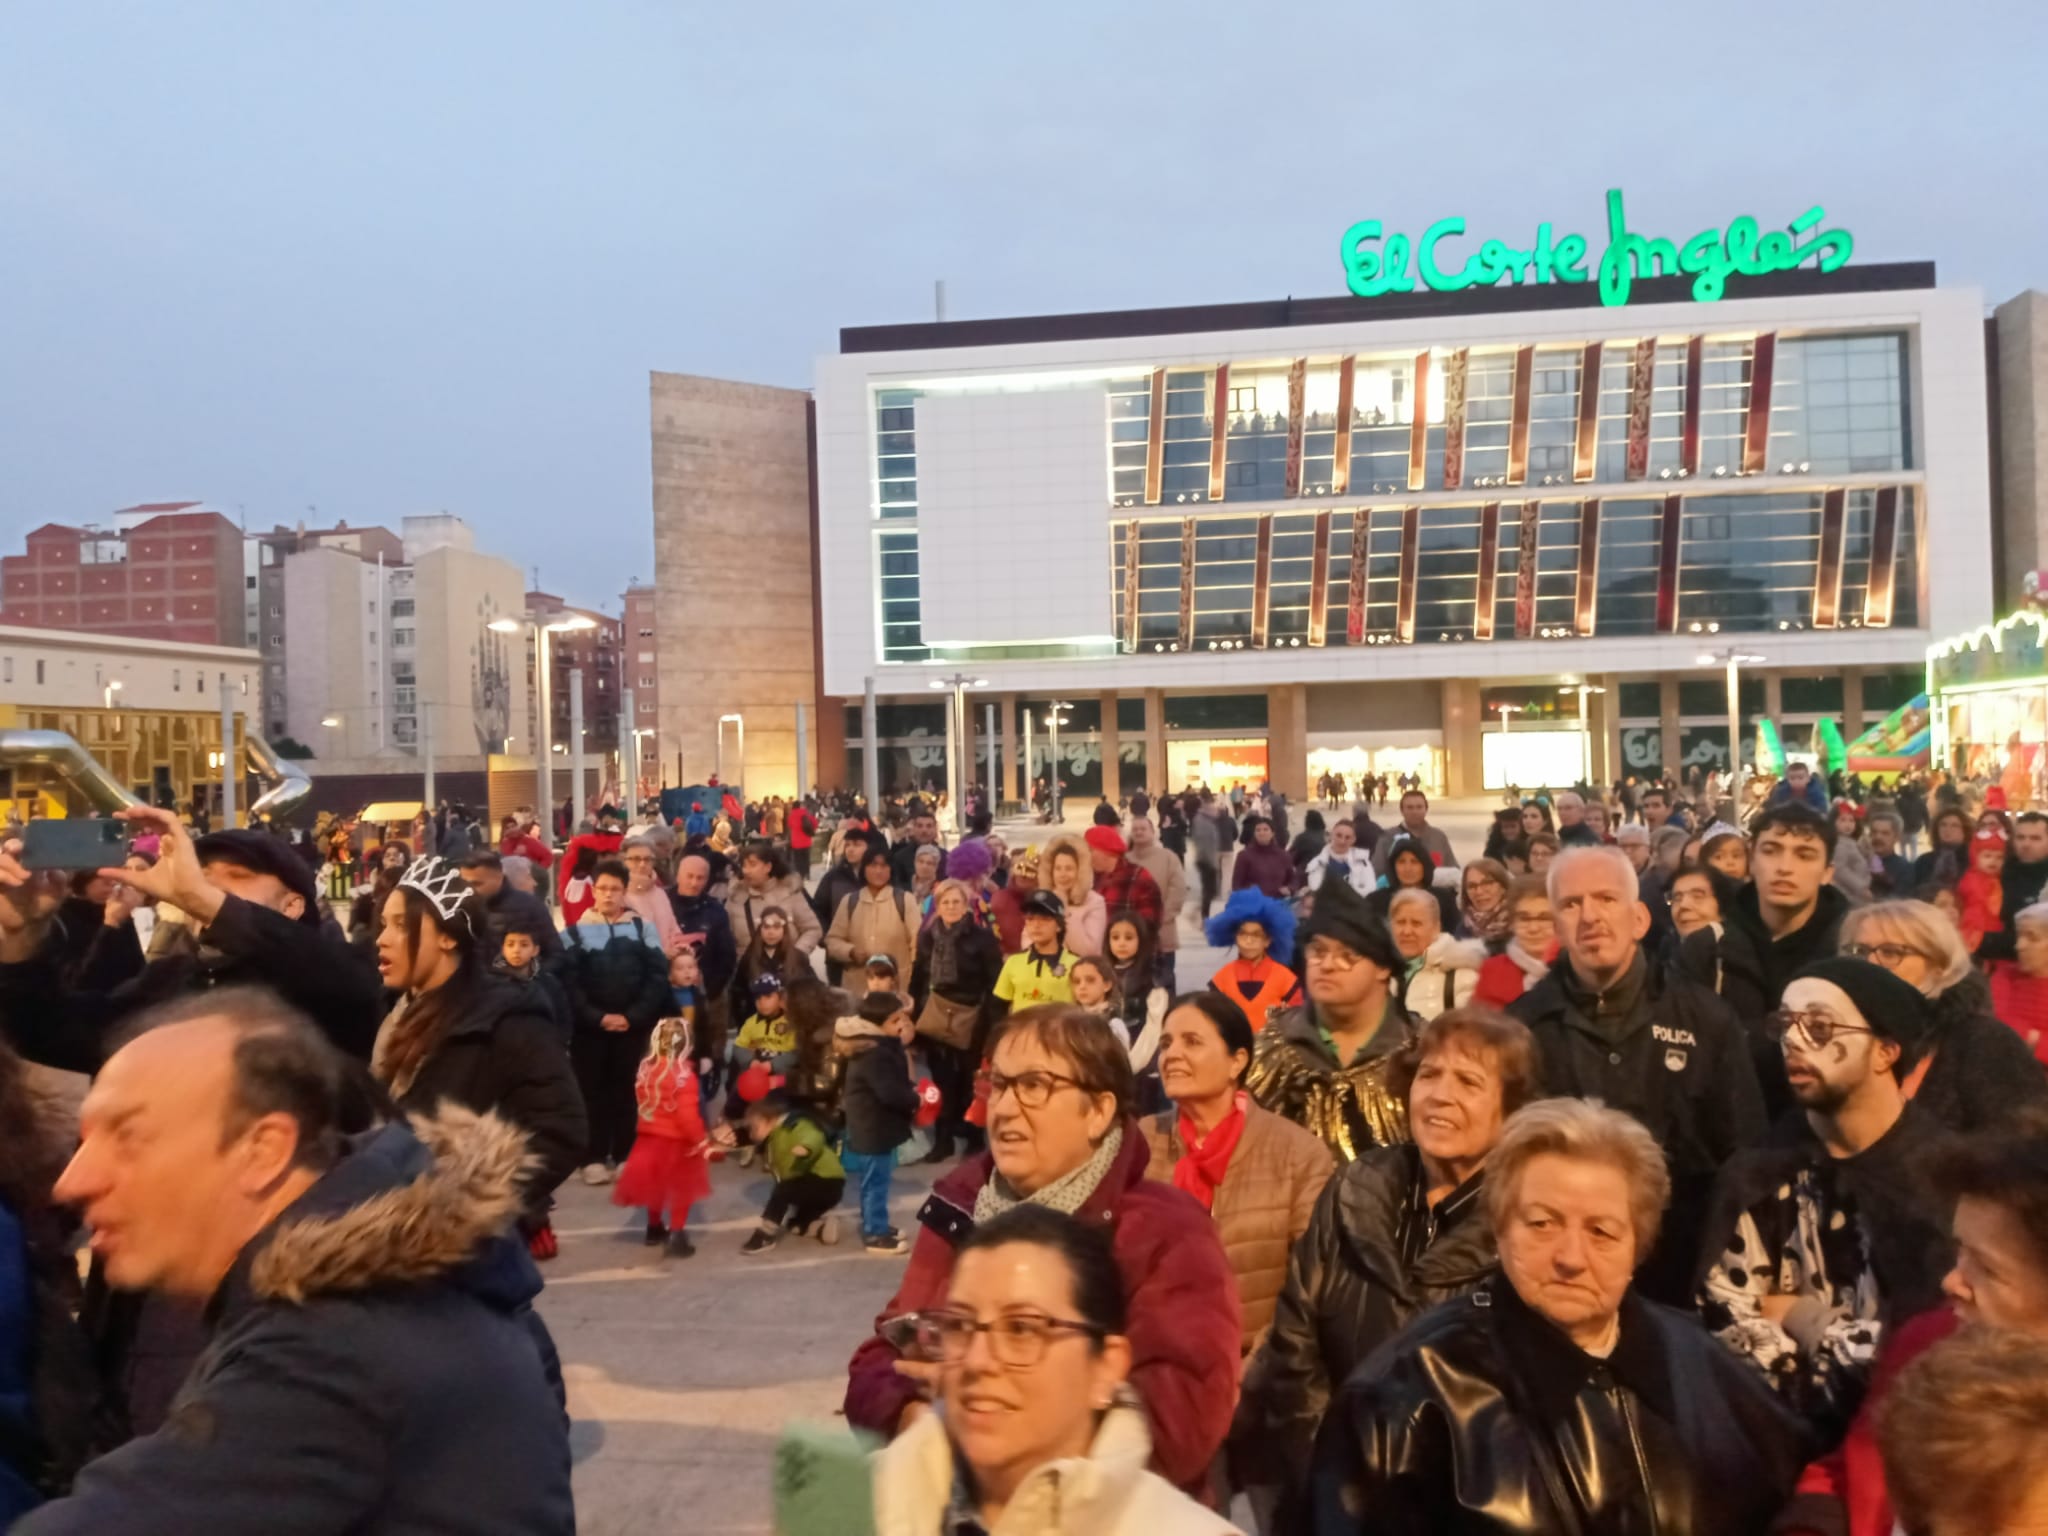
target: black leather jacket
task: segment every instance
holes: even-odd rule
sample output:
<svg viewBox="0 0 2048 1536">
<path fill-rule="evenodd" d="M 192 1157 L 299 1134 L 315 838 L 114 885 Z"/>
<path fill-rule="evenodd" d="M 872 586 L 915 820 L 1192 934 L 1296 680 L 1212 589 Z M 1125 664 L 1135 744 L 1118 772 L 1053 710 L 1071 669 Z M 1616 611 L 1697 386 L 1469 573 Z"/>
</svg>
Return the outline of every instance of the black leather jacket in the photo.
<svg viewBox="0 0 2048 1536">
<path fill-rule="evenodd" d="M 1618 1345 L 1606 1360 L 1587 1355 L 1525 1306 L 1503 1278 L 1435 1308 L 1370 1357 L 1334 1401 L 1316 1445 L 1311 1485 L 1312 1531 L 1319 1536 L 1750 1536 L 1766 1531 L 1801 1470 L 1806 1438 L 1755 1373 L 1684 1315 L 1629 1295 L 1623 1303 Z"/>
<path fill-rule="evenodd" d="M 1438 1206 L 1434 1232 L 1407 1229 L 1429 1219 L 1412 1211 L 1421 1175 L 1420 1152 L 1410 1144 L 1369 1150 L 1337 1173 L 1317 1201 L 1308 1229 L 1293 1249 L 1272 1325 L 1246 1373 L 1229 1443 L 1234 1481 L 1242 1489 L 1283 1483 L 1292 1491 L 1305 1484 L 1310 1450 L 1332 1393 L 1366 1357 L 1426 1308 L 1471 1290 L 1494 1271 L 1496 1248 L 1483 1206 L 1482 1179 L 1477 1175 Z"/>
</svg>

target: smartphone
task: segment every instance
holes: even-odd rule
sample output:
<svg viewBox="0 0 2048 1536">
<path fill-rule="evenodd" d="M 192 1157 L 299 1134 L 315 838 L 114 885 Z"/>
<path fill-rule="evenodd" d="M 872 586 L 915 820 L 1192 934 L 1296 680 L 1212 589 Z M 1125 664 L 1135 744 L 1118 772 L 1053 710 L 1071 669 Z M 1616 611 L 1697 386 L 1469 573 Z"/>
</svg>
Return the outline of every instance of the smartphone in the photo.
<svg viewBox="0 0 2048 1536">
<path fill-rule="evenodd" d="M 798 1423 L 785 1430 L 777 1446 L 774 1468 L 775 1531 L 778 1536 L 872 1536 L 875 1529 L 871 1445 L 846 1429 Z"/>
<path fill-rule="evenodd" d="M 119 865 L 125 857 L 129 826 L 124 822 L 102 818 L 35 819 L 23 828 L 21 863 L 26 870 L 95 870 Z"/>
</svg>

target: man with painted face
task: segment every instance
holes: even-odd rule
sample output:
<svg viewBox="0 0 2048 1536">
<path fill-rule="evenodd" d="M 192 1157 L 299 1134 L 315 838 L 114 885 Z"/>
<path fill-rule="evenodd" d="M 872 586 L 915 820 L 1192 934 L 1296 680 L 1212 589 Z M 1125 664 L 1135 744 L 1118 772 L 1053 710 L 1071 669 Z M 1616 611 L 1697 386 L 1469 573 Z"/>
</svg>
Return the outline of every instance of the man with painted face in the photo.
<svg viewBox="0 0 2048 1536">
<path fill-rule="evenodd" d="M 1646 1295 L 1684 1307 L 1691 1300 L 1697 1244 L 1716 1174 L 1731 1155 L 1761 1142 L 1765 1124 L 1762 1101 L 1742 1030 L 1725 1003 L 1709 989 L 1651 962 L 1641 943 L 1650 926 L 1633 866 L 1618 847 L 1564 849 L 1547 876 L 1561 951 L 1549 974 L 1508 1007 L 1537 1039 L 1546 1093 L 1597 1099 L 1645 1124 L 1666 1152 L 1672 1178 L 1672 1199 L 1659 1241 L 1638 1280 Z"/>
<path fill-rule="evenodd" d="M 53 925 L 68 884 L 63 872 L 31 872 L 20 864 L 18 842 L 0 847 L 0 1025 L 21 1055 L 47 1065 L 88 1073 L 97 1070 L 118 1027 L 134 1012 L 192 991 L 223 985 L 265 985 L 308 1015 L 334 1045 L 349 1055 L 367 1060 L 383 1010 L 380 978 L 319 915 L 314 874 L 286 843 L 258 830 L 225 830 L 197 838 L 169 811 L 139 807 L 120 813 L 136 832 L 153 831 L 161 838 L 154 866 L 99 871 L 121 886 L 184 911 L 199 939 L 198 953 L 171 953 L 149 963 L 138 976 L 107 992 L 61 988 L 56 963 L 63 947 Z"/>
<path fill-rule="evenodd" d="M 1939 1126 L 1908 1102 L 1903 1085 L 1934 1030 L 1928 1004 L 1918 990 L 1872 961 L 1838 955 L 1807 968 L 1789 983 L 1774 1021 L 1798 1114 L 1778 1124 L 1771 1146 L 1740 1152 L 1722 1173 L 1702 1250 L 1709 1260 L 1697 1295 L 1705 1322 L 1737 1355 L 1750 1361 L 1794 1409 L 1815 1423 L 1823 1444 L 1838 1438 L 1865 1385 L 1887 1319 L 1911 1317 L 1938 1304 L 1951 1255 L 1947 1210 L 1923 1179 L 1942 1142 Z"/>
</svg>

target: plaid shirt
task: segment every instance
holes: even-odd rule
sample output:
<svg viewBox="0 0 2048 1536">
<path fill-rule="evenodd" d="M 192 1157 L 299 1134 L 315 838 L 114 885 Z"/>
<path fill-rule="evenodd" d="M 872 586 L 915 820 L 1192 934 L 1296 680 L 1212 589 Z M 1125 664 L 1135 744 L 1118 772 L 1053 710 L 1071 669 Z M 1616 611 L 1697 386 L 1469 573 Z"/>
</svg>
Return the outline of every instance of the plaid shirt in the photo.
<svg viewBox="0 0 2048 1536">
<path fill-rule="evenodd" d="M 1163 918 L 1163 897 L 1159 885 L 1149 872 L 1124 856 L 1110 870 L 1096 875 L 1093 889 L 1102 896 L 1110 921 L 1121 911 L 1127 909 L 1146 919 L 1156 935 Z"/>
</svg>

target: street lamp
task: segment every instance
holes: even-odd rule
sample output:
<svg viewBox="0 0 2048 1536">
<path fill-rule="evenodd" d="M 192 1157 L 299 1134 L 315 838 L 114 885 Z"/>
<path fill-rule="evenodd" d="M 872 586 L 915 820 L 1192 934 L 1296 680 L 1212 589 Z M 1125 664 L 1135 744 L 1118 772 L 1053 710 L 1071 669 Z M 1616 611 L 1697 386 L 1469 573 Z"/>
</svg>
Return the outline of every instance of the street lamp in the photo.
<svg viewBox="0 0 2048 1536">
<path fill-rule="evenodd" d="M 548 636 L 555 633 L 593 629 L 597 621 L 588 615 L 576 614 L 544 623 L 540 616 L 528 614 L 520 617 L 504 616 L 489 622 L 485 628 L 500 634 L 516 634 L 531 630 L 535 643 L 535 683 L 537 695 L 535 713 L 537 728 L 535 758 L 539 808 L 545 826 L 553 826 L 552 799 L 553 788 L 550 744 L 552 695 Z"/>
<path fill-rule="evenodd" d="M 1502 716 L 1501 734 L 1508 733 L 1513 714 L 1525 711 L 1529 707 L 1512 703 L 1498 703 L 1492 707 Z"/>
<path fill-rule="evenodd" d="M 971 783 L 971 775 L 963 772 L 968 726 L 964 696 L 967 689 L 987 687 L 986 678 L 969 678 L 965 673 L 957 673 L 949 678 L 931 680 L 929 686 L 934 690 L 950 689 L 952 695 L 949 706 L 948 725 L 948 789 L 951 801 L 953 826 L 956 833 L 966 831 L 964 804 L 966 786 Z"/>
<path fill-rule="evenodd" d="M 120 680 L 114 680 L 105 684 L 103 690 L 103 707 L 111 710 L 113 706 L 113 698 L 114 694 L 123 690 L 125 684 Z"/>
<path fill-rule="evenodd" d="M 1054 700 L 1049 703 L 1046 714 L 1052 759 L 1049 783 L 1049 792 L 1052 809 L 1052 820 L 1055 825 L 1062 825 L 1063 805 L 1059 743 L 1059 728 L 1069 722 L 1062 713 L 1072 707 L 1070 701 Z"/>
<path fill-rule="evenodd" d="M 341 728 L 342 722 L 337 716 L 329 715 L 321 719 L 319 723 L 325 728 L 336 729 Z"/>
<path fill-rule="evenodd" d="M 1587 715 L 1586 701 L 1589 695 L 1604 695 L 1607 691 L 1605 687 L 1580 683 L 1563 685 L 1557 690 L 1562 694 L 1576 693 L 1582 738 L 1582 782 L 1590 788 L 1593 782 L 1592 767 L 1591 735 Z"/>
<path fill-rule="evenodd" d="M 1746 652 L 1732 646 L 1718 652 L 1699 654 L 1695 663 L 1701 666 L 1725 666 L 1727 712 L 1730 753 L 1729 783 L 1732 808 L 1739 826 L 1744 785 L 1740 740 L 1739 669 L 1744 664 L 1759 664 L 1766 659 L 1761 654 Z"/>
</svg>

